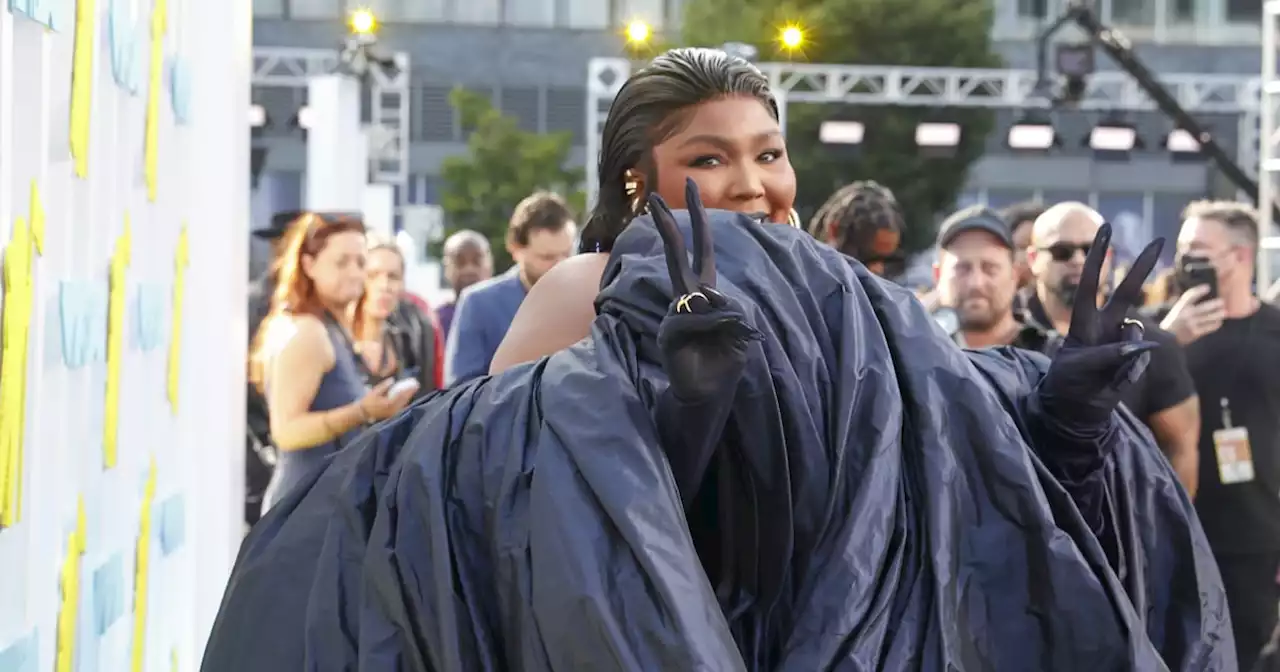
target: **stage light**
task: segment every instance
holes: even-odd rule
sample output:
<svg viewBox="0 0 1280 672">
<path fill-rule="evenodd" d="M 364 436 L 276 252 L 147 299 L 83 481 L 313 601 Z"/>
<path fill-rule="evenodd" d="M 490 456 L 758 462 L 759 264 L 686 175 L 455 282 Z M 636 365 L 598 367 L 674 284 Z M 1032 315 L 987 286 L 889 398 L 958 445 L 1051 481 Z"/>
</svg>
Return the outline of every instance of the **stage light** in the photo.
<svg viewBox="0 0 1280 672">
<path fill-rule="evenodd" d="M 375 16 L 369 9 L 357 9 L 351 13 L 349 20 L 349 27 L 352 33 L 356 35 L 363 36 L 371 35 L 376 32 L 378 24 Z"/>
<path fill-rule="evenodd" d="M 953 148 L 959 145 L 961 134 L 961 128 L 959 124 L 953 123 L 920 123 L 917 128 L 915 136 L 916 143 L 919 147 L 942 148 L 949 147 Z"/>
<path fill-rule="evenodd" d="M 1165 139 L 1164 146 L 1174 159 L 1197 159 L 1202 158 L 1201 149 L 1201 144 L 1198 139 L 1183 129 L 1174 129 Z"/>
<path fill-rule="evenodd" d="M 626 32 L 627 41 L 633 44 L 642 44 L 647 42 L 652 35 L 652 31 L 649 25 L 642 21 L 632 21 L 627 25 Z"/>
<path fill-rule="evenodd" d="M 313 113 L 308 106 L 303 106 L 298 111 L 293 121 L 294 125 L 299 129 L 306 130 L 312 126 L 313 122 Z"/>
<path fill-rule="evenodd" d="M 1013 124 L 1009 129 L 1006 140 L 1006 144 L 1011 150 L 1020 151 L 1045 152 L 1055 147 L 1058 143 L 1056 131 L 1051 123 L 1029 120 Z"/>
<path fill-rule="evenodd" d="M 838 145 L 860 145 L 864 139 L 865 127 L 861 122 L 851 121 L 825 121 L 819 127 L 819 139 L 823 144 Z"/>
<path fill-rule="evenodd" d="M 254 104 L 250 106 L 248 118 L 250 126 L 254 128 L 260 128 L 267 125 L 267 115 L 263 106 Z"/>
<path fill-rule="evenodd" d="M 804 44 L 804 35 L 803 31 L 799 26 L 791 25 L 784 28 L 780 34 L 780 41 L 783 47 L 789 50 L 799 49 Z"/>
<path fill-rule="evenodd" d="M 1126 154 L 1132 151 L 1138 144 L 1136 129 L 1130 125 L 1113 122 L 1104 122 L 1095 127 L 1090 131 L 1087 141 L 1087 145 L 1096 152 L 1117 154 L 1122 153 Z"/>
</svg>

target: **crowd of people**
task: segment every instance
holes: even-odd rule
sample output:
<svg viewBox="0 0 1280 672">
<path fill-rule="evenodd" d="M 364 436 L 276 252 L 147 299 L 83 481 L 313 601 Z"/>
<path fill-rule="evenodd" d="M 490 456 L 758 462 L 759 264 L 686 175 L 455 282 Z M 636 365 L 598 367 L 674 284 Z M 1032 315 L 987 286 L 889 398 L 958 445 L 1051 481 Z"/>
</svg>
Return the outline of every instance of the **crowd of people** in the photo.
<svg viewBox="0 0 1280 672">
<path fill-rule="evenodd" d="M 673 302 L 656 336 L 662 366 L 699 372 L 670 378 L 675 400 L 656 398 L 656 423 L 703 567 L 714 585 L 730 567 L 714 546 L 721 533 L 714 492 L 699 488 L 713 459 L 703 454 L 721 444 L 749 441 L 729 429 L 717 394 L 734 386 L 763 327 L 715 286 L 716 266 L 746 262 L 707 258 L 710 242 L 697 231 L 703 207 L 807 232 L 810 238 L 858 262 L 870 275 L 850 286 L 863 286 L 879 318 L 916 300 L 933 322 L 914 328 L 942 332 L 972 359 L 936 365 L 938 377 L 986 377 L 996 389 L 1014 389 L 984 357 L 1013 357 L 1024 372 L 1052 361 L 1043 381 L 1028 383 L 1011 412 L 1028 443 L 1053 476 L 1042 497 L 1065 491 L 1088 533 L 1065 532 L 1085 557 L 1098 546 L 1102 581 L 1126 586 L 1110 596 L 1134 601 L 1118 611 L 1136 614 L 1159 658 L 1172 669 L 1191 669 L 1198 662 L 1235 660 L 1243 671 L 1267 666 L 1280 607 L 1280 311 L 1258 297 L 1253 271 L 1261 233 L 1254 211 L 1243 203 L 1195 202 L 1184 212 L 1171 270 L 1144 283 L 1142 300 L 1129 296 L 1147 278 L 1158 244 L 1122 268 L 1109 244 L 1110 224 L 1085 203 L 1026 203 L 1000 212 L 978 206 L 960 209 L 938 225 L 934 288 L 876 299 L 905 268 L 900 242 L 908 223 L 891 189 L 863 180 L 837 190 L 805 227 L 792 209 L 796 189 L 767 81 L 750 64 L 712 50 L 675 50 L 636 74 L 621 90 L 605 124 L 600 161 L 600 202 L 580 228 L 578 215 L 556 194 L 533 193 L 513 210 L 505 242 L 515 264 L 495 277 L 488 239 L 474 231 L 458 231 L 443 243 L 443 268 L 456 300 L 430 306 L 405 291 L 405 258 L 394 244 L 367 236 L 358 218 L 330 213 L 282 213 L 260 236 L 272 242 L 273 264 L 250 294 L 249 523 L 323 469 L 368 426 L 397 416 L 413 403 L 572 348 L 606 338 L 591 329 L 621 298 L 601 291 L 630 272 L 617 250 L 629 234 L 633 268 L 665 253 Z M 1225 594 L 1233 646 L 1178 609 L 1212 610 L 1215 589 Z M 1146 440 L 1158 447 L 1169 478 L 1146 476 L 1130 453 Z M 1053 450 L 1083 445 L 1105 447 L 1095 461 Z M 1198 642 L 1173 634 L 1179 619 L 1205 629 Z M 686 261 L 680 226 L 692 234 L 694 271 L 678 270 Z M 1188 586 L 1137 586 L 1157 575 L 1188 581 Z M 656 243 L 640 242 L 634 220 L 663 235 Z M 1205 543 L 1218 572 L 1205 574 L 1196 563 Z M 999 669 L 1069 669 L 1054 661 Z M 1201 599 L 1189 606 L 1172 597 L 1184 588 Z M 925 660 L 895 655 L 887 643 L 879 661 Z M 1186 528 L 1164 521 L 1185 506 Z M 1120 437 L 1112 423 L 1132 423 L 1133 434 Z M 887 336 L 895 363 L 917 353 L 896 350 Z M 684 327 L 697 312 L 716 319 Z M 667 205 L 691 218 L 677 223 Z M 1235 656 L 1208 652 L 1226 646 Z M 820 338 L 811 351 L 828 352 Z"/>
</svg>

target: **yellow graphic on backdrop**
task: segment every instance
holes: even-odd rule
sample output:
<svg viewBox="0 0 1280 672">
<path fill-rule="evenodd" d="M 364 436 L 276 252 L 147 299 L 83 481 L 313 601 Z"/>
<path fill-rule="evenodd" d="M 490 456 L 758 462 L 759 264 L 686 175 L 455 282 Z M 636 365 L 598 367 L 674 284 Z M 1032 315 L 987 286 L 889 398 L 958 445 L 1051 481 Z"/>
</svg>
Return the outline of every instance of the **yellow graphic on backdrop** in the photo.
<svg viewBox="0 0 1280 672">
<path fill-rule="evenodd" d="M 31 193 L 30 218 L 15 217 L 10 244 L 4 249 L 3 272 L 4 297 L 0 346 L 0 526 L 12 526 L 21 518 L 23 470 L 25 438 L 25 407 L 30 329 L 34 304 L 34 256 L 43 249 L 44 213 L 37 184 L 33 182 Z"/>
<path fill-rule="evenodd" d="M 161 93 L 162 95 L 163 41 L 167 28 L 167 0 L 154 0 L 151 23 L 149 86 L 147 104 L 145 135 L 145 177 L 149 200 L 155 202 L 157 194 L 159 123 Z"/>
<path fill-rule="evenodd" d="M 69 140 L 71 153 L 74 159 L 76 175 L 81 178 L 87 177 L 90 133 L 90 119 L 94 70 L 94 38 L 96 30 L 96 0 L 79 0 L 76 4 L 76 17 L 72 71 L 72 90 Z"/>
<path fill-rule="evenodd" d="M 103 442 L 104 458 L 104 467 L 109 469 L 115 466 L 117 458 L 121 375 L 124 339 L 125 311 L 127 290 L 125 274 L 131 258 L 131 239 L 130 220 L 127 212 L 124 219 L 124 229 L 117 241 L 111 260 L 110 271 L 107 348 L 107 363 L 108 369 L 106 386 Z"/>
<path fill-rule="evenodd" d="M 183 309 L 185 290 L 185 270 L 189 264 L 189 248 L 187 228 L 185 222 L 178 239 L 174 262 L 174 277 L 170 337 L 168 357 L 167 382 L 167 391 L 172 413 L 177 413 L 181 360 L 181 343 L 183 319 Z"/>
<path fill-rule="evenodd" d="M 139 534 L 136 550 L 133 609 L 134 613 L 134 620 L 132 636 L 132 672 L 144 672 L 146 621 L 148 599 L 149 561 L 152 519 L 152 509 L 156 488 L 156 461 L 151 457 L 141 508 Z"/>
<path fill-rule="evenodd" d="M 85 552 L 86 540 L 86 516 L 83 496 L 79 496 L 77 505 L 76 528 L 69 536 L 61 571 L 61 602 L 58 615 L 55 656 L 55 672 L 72 672 L 73 668 L 80 599 L 80 590 L 81 558 Z"/>
</svg>

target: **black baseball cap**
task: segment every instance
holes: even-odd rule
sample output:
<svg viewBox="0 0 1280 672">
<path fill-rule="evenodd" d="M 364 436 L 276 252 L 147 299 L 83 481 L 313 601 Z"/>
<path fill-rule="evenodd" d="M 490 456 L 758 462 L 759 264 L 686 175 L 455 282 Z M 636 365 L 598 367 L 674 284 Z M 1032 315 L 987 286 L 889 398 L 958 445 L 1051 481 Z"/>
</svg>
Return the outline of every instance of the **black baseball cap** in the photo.
<svg viewBox="0 0 1280 672">
<path fill-rule="evenodd" d="M 1002 217 L 992 209 L 978 205 L 962 208 L 945 219 L 940 225 L 937 240 L 938 248 L 946 249 L 960 234 L 976 231 L 985 232 L 996 238 L 999 243 L 1013 251 L 1015 247 L 1008 227 Z"/>
<path fill-rule="evenodd" d="M 262 240 L 272 241 L 282 238 L 288 231 L 292 223 L 304 215 L 313 212 L 306 210 L 289 210 L 275 213 L 272 217 L 270 223 L 267 227 L 253 231 L 252 235 Z M 361 214 L 349 212 L 325 212 L 315 211 L 314 214 L 322 218 L 341 217 L 347 217 L 361 219 Z"/>
<path fill-rule="evenodd" d="M 270 223 L 267 227 L 259 229 L 253 231 L 253 236 L 263 240 L 276 240 L 282 237 L 287 233 L 289 225 L 294 221 L 307 212 L 303 210 L 289 210 L 275 213 L 272 217 Z"/>
</svg>

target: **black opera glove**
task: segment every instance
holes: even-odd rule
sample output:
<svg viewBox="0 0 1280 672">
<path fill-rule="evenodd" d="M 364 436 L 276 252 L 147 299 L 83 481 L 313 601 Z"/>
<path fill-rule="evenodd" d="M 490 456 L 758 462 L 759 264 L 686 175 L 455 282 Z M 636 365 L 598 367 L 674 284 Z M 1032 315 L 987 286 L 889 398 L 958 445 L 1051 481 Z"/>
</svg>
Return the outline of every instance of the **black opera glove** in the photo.
<svg viewBox="0 0 1280 672">
<path fill-rule="evenodd" d="M 658 343 L 663 366 L 669 378 L 669 386 L 659 395 L 655 410 L 655 424 L 684 508 L 690 509 L 702 484 L 734 406 L 737 388 L 745 371 L 751 341 L 761 339 L 761 334 L 747 323 L 741 306 L 715 289 L 716 273 L 712 233 L 695 184 L 689 179 L 686 186 L 686 201 L 693 233 L 693 265 L 690 269 L 682 235 L 667 204 L 657 195 L 648 196 L 649 211 L 662 237 L 674 298 L 658 329 Z"/>
<path fill-rule="evenodd" d="M 721 394 L 731 394 L 743 374 L 750 342 L 761 338 L 760 333 L 746 322 L 745 314 L 739 304 L 715 289 L 717 275 L 711 229 L 695 183 L 691 179 L 686 182 L 686 201 L 693 233 L 693 264 L 689 265 L 683 238 L 670 209 L 662 198 L 655 194 L 649 195 L 649 210 L 662 238 L 674 299 L 660 325 L 657 340 L 672 390 L 681 401 L 702 401 Z"/>
<path fill-rule="evenodd" d="M 1037 388 L 1039 405 L 1049 420 L 1061 431 L 1077 437 L 1096 436 L 1109 430 L 1112 412 L 1119 406 L 1123 392 L 1141 377 L 1150 360 L 1150 351 L 1159 345 L 1143 339 L 1144 331 L 1141 323 L 1128 317 L 1142 299 L 1142 286 L 1159 257 L 1164 241 L 1158 238 L 1148 245 L 1138 257 L 1105 306 L 1097 308 L 1097 295 L 1101 270 L 1110 246 L 1112 227 L 1105 223 L 1099 230 L 1087 256 L 1073 306 L 1070 328 L 1046 375 Z"/>
</svg>

